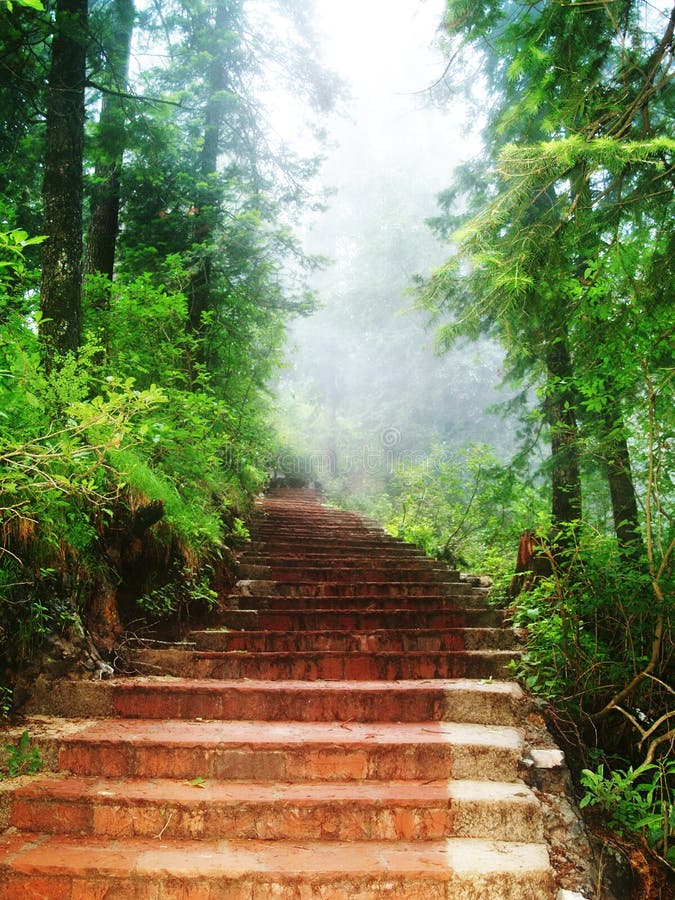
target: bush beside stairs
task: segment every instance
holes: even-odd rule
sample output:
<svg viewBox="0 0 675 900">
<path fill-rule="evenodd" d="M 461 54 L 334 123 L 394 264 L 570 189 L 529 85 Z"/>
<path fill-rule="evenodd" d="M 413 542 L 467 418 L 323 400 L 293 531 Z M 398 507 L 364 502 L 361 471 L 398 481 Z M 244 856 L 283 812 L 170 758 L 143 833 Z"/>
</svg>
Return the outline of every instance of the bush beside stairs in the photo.
<svg viewBox="0 0 675 900">
<path fill-rule="evenodd" d="M 0 898 L 198 900 L 229 898 L 322 898 L 336 900 L 381 898 L 554 900 L 561 884 L 554 851 L 547 838 L 545 793 L 537 776 L 562 755 L 538 726 L 533 747 L 533 705 L 506 672 L 519 647 L 501 612 L 486 606 L 485 592 L 354 514 L 325 507 L 311 490 L 274 491 L 258 503 L 250 546 L 241 559 L 240 580 L 212 629 L 191 632 L 183 643 L 134 650 L 135 676 L 99 681 L 38 681 L 25 726 L 38 743 L 45 764 L 43 774 L 0 786 Z"/>
</svg>

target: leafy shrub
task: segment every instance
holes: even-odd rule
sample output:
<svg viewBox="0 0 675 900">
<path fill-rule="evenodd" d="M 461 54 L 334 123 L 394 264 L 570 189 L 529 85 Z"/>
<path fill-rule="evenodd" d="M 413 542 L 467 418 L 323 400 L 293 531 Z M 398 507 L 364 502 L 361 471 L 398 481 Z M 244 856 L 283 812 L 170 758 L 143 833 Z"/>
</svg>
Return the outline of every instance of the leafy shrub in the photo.
<svg viewBox="0 0 675 900">
<path fill-rule="evenodd" d="M 244 527 L 235 519 L 264 481 L 264 456 L 269 437 L 260 423 L 264 404 L 256 405 L 256 391 L 234 379 L 227 390 L 206 370 L 198 340 L 186 326 L 187 304 L 180 290 L 141 277 L 129 283 L 93 278 L 88 287 L 86 327 L 89 336 L 76 355 L 66 356 L 44 371 L 35 327 L 14 296 L 22 276 L 21 246 L 29 240 L 21 234 L 5 237 L 7 265 L 0 268 L 0 297 L 9 298 L 10 311 L 0 328 L 0 545 L 0 659 L 13 666 L 38 650 L 48 633 L 69 628 L 86 610 L 91 598 L 117 584 L 121 577 L 115 552 L 124 529 L 133 528 L 137 509 L 162 503 L 163 516 L 150 537 L 167 551 L 156 555 L 159 568 L 176 559 L 180 573 L 175 586 L 145 589 L 145 612 L 155 615 L 159 608 L 175 611 L 192 596 L 208 604 L 214 597 L 203 576 L 190 576 L 221 554 L 233 522 L 233 540 L 240 540 Z"/>
<path fill-rule="evenodd" d="M 487 571 L 505 579 L 512 570 L 519 534 L 525 529 L 544 525 L 547 521 L 544 497 L 530 485 L 520 480 L 514 471 L 500 466 L 490 450 L 485 445 L 473 445 L 460 452 L 450 452 L 442 444 L 435 444 L 425 459 L 396 466 L 383 494 L 374 496 L 344 497 L 341 501 L 380 520 L 391 534 L 416 544 L 429 555 L 446 560 L 452 565 L 474 571 Z"/>
<path fill-rule="evenodd" d="M 195 605 L 201 606 L 207 610 L 212 610 L 217 603 L 218 595 L 216 591 L 212 589 L 207 572 L 201 571 L 194 571 L 184 568 L 180 571 L 173 573 L 171 578 L 163 586 L 155 588 L 137 599 L 136 603 L 149 619 L 166 619 L 181 614 L 187 607 Z"/>
<path fill-rule="evenodd" d="M 602 812 L 608 826 L 619 833 L 631 832 L 641 834 L 652 848 L 659 852 L 668 863 L 675 866 L 675 847 L 672 842 L 675 837 L 675 806 L 673 794 L 673 786 L 675 778 L 675 761 L 665 761 L 659 764 L 644 764 L 636 768 L 614 769 L 605 774 L 605 766 L 602 762 L 595 770 L 584 769 L 581 774 L 581 784 L 586 790 L 580 801 L 580 807 L 598 807 Z"/>
<path fill-rule="evenodd" d="M 43 765 L 38 748 L 32 745 L 29 732 L 23 731 L 16 745 L 9 744 L 4 746 L 4 758 L 0 767 L 0 781 L 5 777 L 14 778 L 24 775 L 38 773 Z"/>
</svg>

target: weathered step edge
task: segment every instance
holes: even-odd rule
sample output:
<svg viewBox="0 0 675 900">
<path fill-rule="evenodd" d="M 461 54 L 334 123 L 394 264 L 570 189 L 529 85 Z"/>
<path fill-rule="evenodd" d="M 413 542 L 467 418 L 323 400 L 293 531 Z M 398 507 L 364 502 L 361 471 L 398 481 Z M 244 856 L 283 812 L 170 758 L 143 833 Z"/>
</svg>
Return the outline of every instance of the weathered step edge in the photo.
<svg viewBox="0 0 675 900">
<path fill-rule="evenodd" d="M 207 679 L 197 680 L 158 676 L 143 676 L 110 680 L 67 682 L 40 677 L 35 681 L 33 696 L 25 711 L 30 715 L 52 715 L 60 717 L 138 717 L 168 719 L 223 719 L 361 722 L 390 721 L 450 721 L 480 724 L 517 725 L 524 721 L 530 708 L 523 690 L 513 681 L 456 679 L 452 680 L 416 680 L 391 683 L 381 681 L 315 682 L 274 680 L 247 681 Z"/>
<path fill-rule="evenodd" d="M 520 658 L 520 651 L 515 649 L 419 651 L 388 651 L 366 652 L 320 651 L 262 652 L 203 650 L 142 649 L 129 651 L 127 660 L 141 674 L 171 675 L 181 677 L 231 679 L 244 678 L 248 679 L 277 677 L 288 680 L 383 680 L 453 678 L 503 678 L 508 675 L 510 663 Z"/>
<path fill-rule="evenodd" d="M 312 723 L 294 722 L 137 720 L 83 720 L 46 718 L 26 722 L 47 771 L 68 771 L 78 775 L 113 777 L 191 779 L 198 777 L 243 781 L 324 782 L 414 779 L 433 780 L 448 778 L 511 782 L 517 781 L 524 752 L 521 731 L 507 726 L 470 725 L 463 723 Z"/>
<path fill-rule="evenodd" d="M 314 839 L 331 840 L 428 841 L 454 837 L 543 842 L 542 808 L 532 791 L 520 783 L 468 781 L 406 781 L 311 784 L 203 781 L 197 785 L 184 781 L 78 777 L 60 774 L 37 778 L 6 795 L 11 804 L 4 819 L 9 827 L 55 834 L 75 833 L 123 838 L 163 836 L 167 839 L 194 839 L 303 840 L 310 833 Z"/>
<path fill-rule="evenodd" d="M 356 896 L 388 896 L 403 900 L 441 900 L 488 897 L 504 900 L 551 900 L 555 891 L 545 845 L 457 838 L 436 842 L 406 843 L 306 841 L 289 843 L 257 841 L 176 842 L 139 839 L 120 842 L 90 839 L 84 846 L 75 836 L 54 836 L 44 839 L 21 835 L 0 836 L 0 900 L 16 900 L 20 897 L 69 897 L 73 879 L 79 897 L 103 897 L 109 890 L 113 896 L 175 900 L 186 895 L 231 900 L 277 898 L 290 900 L 309 895 L 315 900 L 344 900 Z M 154 892 L 143 888 L 150 880 Z"/>
</svg>

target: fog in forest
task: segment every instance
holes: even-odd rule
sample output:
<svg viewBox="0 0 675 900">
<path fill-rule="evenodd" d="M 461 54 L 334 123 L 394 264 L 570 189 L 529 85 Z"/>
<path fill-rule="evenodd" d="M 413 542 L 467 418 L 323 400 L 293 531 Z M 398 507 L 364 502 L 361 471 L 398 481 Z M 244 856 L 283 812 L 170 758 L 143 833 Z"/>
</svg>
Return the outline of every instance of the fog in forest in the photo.
<svg viewBox="0 0 675 900">
<path fill-rule="evenodd" d="M 426 314 L 413 310 L 412 278 L 427 274 L 450 255 L 451 248 L 437 239 L 424 220 L 438 213 L 437 194 L 451 184 L 455 165 L 480 152 L 477 122 L 470 120 L 459 99 L 432 103 L 427 88 L 442 76 L 447 63 L 435 44 L 444 3 L 433 0 L 370 0 L 366 3 L 317 1 L 317 23 L 324 59 L 346 83 L 351 96 L 344 115 L 332 121 L 320 185 L 333 192 L 325 212 L 314 215 L 304 228 L 305 249 L 332 261 L 311 279 L 322 308 L 311 316 L 295 322 L 290 331 L 286 367 L 276 386 L 279 429 L 292 457 L 300 453 L 321 480 L 336 470 L 350 490 L 360 490 L 381 479 L 395 465 L 424 461 L 433 443 L 456 449 L 472 442 L 487 442 L 503 457 L 514 444 L 513 426 L 487 409 L 509 396 L 500 386 L 502 351 L 487 340 L 459 346 L 439 356 Z"/>
</svg>

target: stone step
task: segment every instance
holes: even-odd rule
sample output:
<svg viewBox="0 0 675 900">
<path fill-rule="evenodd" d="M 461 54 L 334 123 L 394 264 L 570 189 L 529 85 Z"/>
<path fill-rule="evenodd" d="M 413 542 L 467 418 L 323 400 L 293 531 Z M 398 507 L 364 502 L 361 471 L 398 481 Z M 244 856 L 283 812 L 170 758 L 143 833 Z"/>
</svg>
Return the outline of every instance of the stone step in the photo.
<svg viewBox="0 0 675 900">
<path fill-rule="evenodd" d="M 272 558 L 329 558 L 335 560 L 354 558 L 359 559 L 367 558 L 416 559 L 429 559 L 422 551 L 411 545 L 400 542 L 382 544 L 382 540 L 372 539 L 338 541 L 318 538 L 314 541 L 307 540 L 300 543 L 292 538 L 262 541 L 253 538 L 247 545 L 241 556 L 244 561 L 252 556 L 268 560 Z M 429 562 L 438 562 L 430 559 Z"/>
<path fill-rule="evenodd" d="M 514 630 L 499 628 L 449 628 L 434 629 L 383 630 L 359 633 L 342 631 L 332 632 L 321 631 L 309 632 L 253 631 L 239 632 L 216 630 L 191 631 L 187 637 L 197 650 L 242 651 L 253 652 L 305 651 L 390 652 L 418 651 L 431 652 L 488 649 L 518 649 Z"/>
<path fill-rule="evenodd" d="M 235 629 L 298 631 L 305 630 L 314 631 L 325 630 L 330 631 L 343 630 L 360 632 L 384 629 L 411 629 L 417 626 L 427 629 L 451 627 L 498 627 L 502 619 L 498 611 L 487 609 L 464 610 L 442 609 L 420 610 L 411 608 L 383 610 L 372 609 L 330 608 L 322 606 L 314 609 L 303 609 L 295 606 L 295 601 L 290 601 L 287 609 L 262 610 L 241 608 L 224 611 L 218 616 L 224 627 Z M 256 598 L 246 597 L 239 601 L 249 607 Z"/>
<path fill-rule="evenodd" d="M 317 599 L 328 597 L 355 598 L 359 597 L 376 598 L 399 597 L 411 598 L 415 597 L 436 596 L 440 598 L 460 598 L 465 602 L 470 599 L 479 605 L 484 602 L 488 589 L 484 588 L 472 588 L 461 582 L 447 581 L 436 581 L 432 583 L 425 583 L 418 580 L 410 582 L 392 581 L 383 579 L 379 581 L 355 581 L 351 583 L 343 583 L 336 581 L 287 583 L 264 580 L 243 580 L 238 582 L 239 588 L 234 591 L 235 594 L 245 590 L 263 593 L 270 592 L 285 597 L 309 597 Z"/>
<path fill-rule="evenodd" d="M 416 561 L 424 565 L 444 565 L 437 561 L 429 558 L 420 550 L 402 547 L 386 548 L 376 547 L 360 552 L 347 552 L 337 555 L 333 546 L 327 547 L 322 551 L 317 549 L 305 549 L 301 554 L 294 545 L 289 545 L 288 549 L 282 553 L 276 552 L 273 557 L 258 550 L 248 550 L 239 554 L 239 559 L 242 564 L 250 564 L 267 565 L 272 560 L 277 564 L 288 566 L 303 565 L 307 563 L 333 563 L 337 561 L 342 565 L 357 565 L 366 560 L 376 563 L 380 561 L 400 562 L 404 560 Z"/>
<path fill-rule="evenodd" d="M 246 599 L 245 605 L 254 607 L 261 610 L 287 609 L 291 604 L 294 609 L 312 611 L 316 609 L 319 602 L 322 609 L 341 609 L 348 608 L 354 611 L 370 611 L 411 610 L 416 612 L 444 610 L 450 615 L 463 615 L 473 610 L 489 612 L 478 599 L 469 594 L 465 596 L 457 595 L 449 598 L 444 596 L 422 595 L 411 597 L 393 596 L 389 597 L 356 596 L 352 597 L 332 596 L 318 598 L 303 596 L 293 597 L 264 594 L 247 593 L 231 595 L 230 600 L 242 596 Z"/>
<path fill-rule="evenodd" d="M 268 542 L 291 541 L 298 545 L 312 545 L 317 541 L 330 541 L 336 544 L 354 542 L 372 542 L 382 546 L 395 545 L 405 546 L 405 542 L 390 536 L 381 530 L 341 526 L 336 527 L 329 524 L 291 525 L 280 524 L 275 522 L 267 522 L 263 524 L 253 526 L 253 531 L 257 540 Z"/>
<path fill-rule="evenodd" d="M 60 717 L 107 717 L 172 719 L 247 720 L 266 721 L 403 722 L 447 721 L 515 726 L 519 721 L 519 711 L 524 703 L 524 693 L 515 682 L 492 680 L 403 680 L 390 683 L 379 681 L 232 681 L 148 677 L 95 681 L 78 681 L 51 683 L 42 678 L 37 681 L 29 711 L 33 715 L 54 715 Z"/>
<path fill-rule="evenodd" d="M 190 651 L 166 649 L 141 649 L 129 651 L 127 657 L 131 665 L 141 674 L 173 675 L 179 677 L 231 679 L 244 678 L 270 679 L 276 677 L 287 680 L 350 680 L 454 678 L 505 678 L 508 674 L 510 664 L 520 658 L 519 650 L 468 650 L 433 652 L 417 651 L 393 652 L 354 652 L 326 651 L 272 652 L 267 653 L 239 651 Z"/>
<path fill-rule="evenodd" d="M 260 577 L 269 578 L 279 583 L 290 582 L 338 582 L 342 583 L 365 582 L 409 582 L 422 583 L 447 581 L 447 570 L 439 567 L 434 568 L 406 564 L 396 565 L 388 561 L 379 566 L 364 562 L 357 566 L 344 566 L 340 563 L 322 567 L 306 565 L 294 567 L 286 567 L 276 564 L 265 566 L 239 565 L 237 576 L 241 579 L 251 579 Z"/>
<path fill-rule="evenodd" d="M 349 841 L 427 841 L 453 837 L 491 838 L 496 840 L 541 841 L 543 836 L 541 807 L 532 792 L 522 784 L 478 781 L 371 781 L 322 783 L 228 782 L 209 780 L 192 782 L 163 779 L 121 779 L 63 775 L 40 777 L 13 791 L 9 817 L 10 827 L 56 834 L 106 835 L 113 838 L 158 837 L 165 839 L 225 839 L 296 840 L 311 834 L 315 839 Z"/>
<path fill-rule="evenodd" d="M 55 718 L 41 721 L 33 719 L 26 724 L 48 770 L 67 771 L 77 775 L 122 778 L 218 779 L 232 781 L 329 782 L 367 780 L 405 780 L 470 779 L 515 782 L 524 742 L 520 730 L 511 727 L 448 722 L 396 723 L 321 722 L 224 720 L 218 721 L 153 720 L 149 719 L 84 720 Z"/>
<path fill-rule="evenodd" d="M 269 518 L 261 521 L 251 523 L 251 529 L 258 540 L 268 540 L 291 539 L 301 542 L 311 543 L 315 537 L 320 539 L 340 541 L 361 540 L 376 540 L 385 545 L 407 544 L 404 540 L 391 536 L 383 528 L 374 526 L 366 527 L 356 522 L 333 522 L 328 519 L 297 522 L 285 521 Z"/>
<path fill-rule="evenodd" d="M 460 838 L 424 842 L 250 841 L 242 840 L 174 841 L 145 838 L 118 840 L 90 837 L 85 843 L 76 835 L 39 836 L 21 833 L 0 836 L 0 900 L 27 898 L 122 898 L 175 900 L 180 897 L 232 900 L 275 898 L 282 900 L 305 897 L 314 900 L 372 900 L 386 896 L 402 900 L 464 900 L 482 897 L 503 900 L 552 900 L 554 888 L 545 845 L 538 843 L 505 842 Z"/>
</svg>

